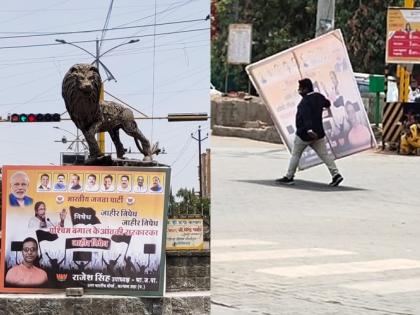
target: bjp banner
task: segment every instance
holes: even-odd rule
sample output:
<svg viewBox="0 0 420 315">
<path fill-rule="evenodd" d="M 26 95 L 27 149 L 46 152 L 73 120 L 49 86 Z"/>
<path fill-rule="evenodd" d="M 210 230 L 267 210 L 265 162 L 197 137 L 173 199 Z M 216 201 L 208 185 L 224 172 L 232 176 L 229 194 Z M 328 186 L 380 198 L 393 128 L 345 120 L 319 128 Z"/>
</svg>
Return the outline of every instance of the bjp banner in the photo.
<svg viewBox="0 0 420 315">
<path fill-rule="evenodd" d="M 3 166 L 2 235 L 0 281 L 0 291 L 21 293 L 53 291 L 70 287 L 84 287 L 87 292 L 101 293 L 105 290 L 114 291 L 118 294 L 129 294 L 163 296 L 165 255 L 166 223 L 170 176 L 169 168 L 159 167 L 148 168 L 128 167 L 30 166 Z"/>
<path fill-rule="evenodd" d="M 324 111 L 323 123 L 326 134 L 329 150 L 336 159 L 365 150 L 376 147 L 376 142 L 354 76 L 343 38 L 339 29 L 247 66 L 246 70 L 253 84 L 264 102 L 283 141 L 290 153 L 293 145 L 296 130 L 295 121 L 297 106 L 302 97 L 298 94 L 298 80 L 305 78 L 310 78 L 314 86 L 314 90 L 326 96 L 332 104 L 329 110 Z M 308 147 L 303 153 L 299 166 L 300 170 L 322 163 L 312 148 Z"/>
</svg>

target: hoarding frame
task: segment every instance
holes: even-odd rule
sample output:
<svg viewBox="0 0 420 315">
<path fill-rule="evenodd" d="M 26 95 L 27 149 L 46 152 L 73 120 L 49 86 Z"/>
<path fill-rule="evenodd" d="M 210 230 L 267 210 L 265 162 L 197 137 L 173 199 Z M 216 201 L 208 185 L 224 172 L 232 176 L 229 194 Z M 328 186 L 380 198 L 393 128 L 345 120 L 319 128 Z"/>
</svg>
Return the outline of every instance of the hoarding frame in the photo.
<svg viewBox="0 0 420 315">
<path fill-rule="evenodd" d="M 167 217 L 169 201 L 170 183 L 170 167 L 110 167 L 88 166 L 50 166 L 14 165 L 3 166 L 3 180 L 2 187 L 3 191 L 2 210 L 2 232 L 0 266 L 0 292 L 5 293 L 33 293 L 38 294 L 63 292 L 65 288 L 31 288 L 5 287 L 5 272 L 6 264 L 5 264 L 7 233 L 6 227 L 7 221 L 9 182 L 8 180 L 12 172 L 34 170 L 41 172 L 45 170 L 53 172 L 58 172 L 64 170 L 68 173 L 82 171 L 86 173 L 95 172 L 114 172 L 118 174 L 122 172 L 137 172 L 154 174 L 161 173 L 165 179 L 165 183 L 163 184 L 164 190 L 161 195 L 163 199 L 162 220 L 162 229 L 160 241 L 161 250 L 160 248 L 159 283 L 159 289 L 155 291 L 137 291 L 125 289 L 105 289 L 89 288 L 85 287 L 86 294 L 102 294 L 157 297 L 162 297 L 165 289 L 166 267 L 166 241 Z"/>
</svg>

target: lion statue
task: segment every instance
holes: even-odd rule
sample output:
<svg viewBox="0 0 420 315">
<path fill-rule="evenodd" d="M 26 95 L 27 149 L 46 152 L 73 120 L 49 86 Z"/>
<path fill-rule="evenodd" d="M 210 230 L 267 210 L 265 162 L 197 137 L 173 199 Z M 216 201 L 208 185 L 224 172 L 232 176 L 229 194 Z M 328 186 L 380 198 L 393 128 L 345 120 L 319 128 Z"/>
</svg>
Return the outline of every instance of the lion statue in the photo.
<svg viewBox="0 0 420 315">
<path fill-rule="evenodd" d="M 96 133 L 101 132 L 108 132 L 116 148 L 118 158 L 123 158 L 125 151 L 119 137 L 119 129 L 123 129 L 125 133 L 133 137 L 137 147 L 144 156 L 144 161 L 151 161 L 153 154 L 158 154 L 160 150 L 157 143 L 152 147 L 147 139 L 138 128 L 132 111 L 118 103 L 111 101 L 99 101 L 100 96 L 101 78 L 98 70 L 95 66 L 88 64 L 76 64 L 70 68 L 64 77 L 62 87 L 62 94 L 66 108 L 72 120 L 75 124 L 82 132 L 88 144 L 90 158 L 96 158 L 103 155 L 95 138 Z"/>
</svg>

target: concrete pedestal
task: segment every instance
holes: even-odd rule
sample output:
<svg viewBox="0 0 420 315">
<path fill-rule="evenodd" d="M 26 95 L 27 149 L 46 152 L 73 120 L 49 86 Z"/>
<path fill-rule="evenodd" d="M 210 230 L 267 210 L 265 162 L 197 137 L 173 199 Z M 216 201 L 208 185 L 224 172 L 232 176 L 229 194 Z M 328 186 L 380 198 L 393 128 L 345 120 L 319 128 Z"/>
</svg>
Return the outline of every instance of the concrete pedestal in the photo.
<svg viewBox="0 0 420 315">
<path fill-rule="evenodd" d="M 63 294 L 51 294 L 47 295 L 33 294 L 0 294 L 0 315 L 66 315 L 156 315 L 193 315 L 210 314 L 210 296 L 209 291 L 205 292 L 183 292 L 171 293 L 161 298 L 144 298 L 125 296 L 93 295 L 85 295 L 81 297 L 67 297 Z"/>
</svg>

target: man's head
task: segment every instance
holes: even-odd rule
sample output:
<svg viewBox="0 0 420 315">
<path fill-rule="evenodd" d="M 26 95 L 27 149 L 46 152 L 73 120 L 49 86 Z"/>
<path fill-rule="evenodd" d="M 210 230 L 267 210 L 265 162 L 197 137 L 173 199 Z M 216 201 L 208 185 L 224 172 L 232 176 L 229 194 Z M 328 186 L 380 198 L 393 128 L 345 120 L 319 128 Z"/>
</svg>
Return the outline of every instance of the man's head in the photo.
<svg viewBox="0 0 420 315">
<path fill-rule="evenodd" d="M 137 183 L 139 187 L 142 187 L 144 184 L 144 177 L 142 176 L 138 176 L 137 179 Z"/>
<path fill-rule="evenodd" d="M 57 177 L 57 181 L 60 183 L 64 183 L 65 177 L 65 175 L 63 174 L 59 174 Z"/>
<path fill-rule="evenodd" d="M 159 186 L 160 182 L 159 177 L 155 176 L 152 178 L 153 187 L 154 186 Z"/>
<path fill-rule="evenodd" d="M 304 96 L 309 93 L 313 91 L 313 85 L 311 80 L 307 78 L 305 78 L 303 79 L 298 81 L 299 84 L 298 91 L 301 96 Z"/>
<path fill-rule="evenodd" d="M 129 184 L 129 177 L 126 175 L 122 175 L 121 178 L 121 187 L 125 189 L 126 188 L 128 188 Z"/>
<path fill-rule="evenodd" d="M 43 220 L 45 219 L 46 207 L 45 203 L 42 201 L 38 201 L 37 203 L 36 201 L 34 208 L 35 212 L 35 216 Z"/>
<path fill-rule="evenodd" d="M 37 258 L 38 254 L 38 246 L 37 242 L 34 238 L 28 237 L 23 241 L 22 246 L 22 251 L 23 261 L 22 263 L 26 266 L 33 266 L 34 262 Z"/>
<path fill-rule="evenodd" d="M 80 181 L 80 176 L 76 174 L 72 174 L 71 177 L 70 181 L 72 186 L 78 185 Z"/>
<path fill-rule="evenodd" d="M 90 174 L 88 177 L 88 183 L 90 186 L 94 186 L 96 183 L 96 175 L 94 174 Z"/>
<path fill-rule="evenodd" d="M 48 186 L 49 182 L 49 175 L 44 173 L 44 174 L 41 175 L 41 185 L 45 187 Z"/>
<path fill-rule="evenodd" d="M 106 175 L 104 178 L 104 187 L 105 189 L 109 189 L 110 188 L 112 184 L 113 178 L 111 175 Z"/>
<path fill-rule="evenodd" d="M 15 172 L 11 177 L 11 181 L 10 179 L 11 185 L 11 191 L 14 196 L 18 199 L 23 199 L 26 195 L 29 183 L 29 179 L 26 173 L 22 172 Z"/>
</svg>

